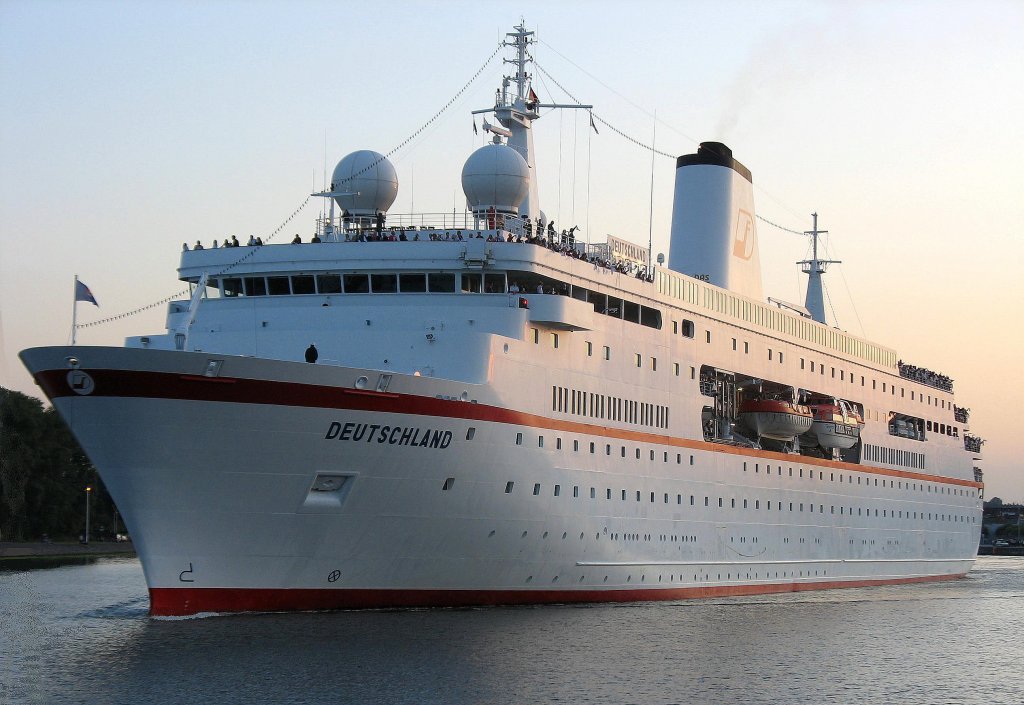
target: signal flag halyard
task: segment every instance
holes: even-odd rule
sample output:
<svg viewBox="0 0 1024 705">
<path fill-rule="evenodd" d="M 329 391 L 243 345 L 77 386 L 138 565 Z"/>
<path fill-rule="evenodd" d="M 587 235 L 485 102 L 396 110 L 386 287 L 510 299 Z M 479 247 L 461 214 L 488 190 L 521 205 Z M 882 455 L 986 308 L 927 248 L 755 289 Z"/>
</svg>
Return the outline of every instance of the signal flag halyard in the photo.
<svg viewBox="0 0 1024 705">
<path fill-rule="evenodd" d="M 75 301 L 83 301 L 90 302 L 98 307 L 98 303 L 91 291 L 82 281 L 76 280 Z"/>
</svg>

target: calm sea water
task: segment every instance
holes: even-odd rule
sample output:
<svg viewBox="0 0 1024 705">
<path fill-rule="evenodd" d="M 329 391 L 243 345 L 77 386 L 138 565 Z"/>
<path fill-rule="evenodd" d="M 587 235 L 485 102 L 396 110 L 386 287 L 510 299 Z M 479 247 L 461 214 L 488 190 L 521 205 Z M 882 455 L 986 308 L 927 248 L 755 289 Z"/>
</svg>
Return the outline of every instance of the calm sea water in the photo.
<svg viewBox="0 0 1024 705">
<path fill-rule="evenodd" d="M 56 567 L 16 564 L 0 571 L 0 703 L 744 703 L 898 703 L 902 705 L 942 703 L 1021 704 L 1024 698 L 1024 558 L 981 558 L 967 579 L 943 583 L 681 602 L 616 605 L 244 615 L 177 620 L 148 619 L 145 585 L 138 560 L 113 558 Z"/>
</svg>

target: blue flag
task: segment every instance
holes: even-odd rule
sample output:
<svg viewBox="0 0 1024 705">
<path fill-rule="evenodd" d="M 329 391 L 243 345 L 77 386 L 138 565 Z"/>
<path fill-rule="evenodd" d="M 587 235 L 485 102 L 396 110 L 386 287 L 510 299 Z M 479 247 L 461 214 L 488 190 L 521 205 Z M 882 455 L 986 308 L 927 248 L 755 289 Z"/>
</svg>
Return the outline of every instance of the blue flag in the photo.
<svg viewBox="0 0 1024 705">
<path fill-rule="evenodd" d="M 83 301 L 90 302 L 98 307 L 98 303 L 90 290 L 83 282 L 76 280 L 75 301 Z"/>
</svg>

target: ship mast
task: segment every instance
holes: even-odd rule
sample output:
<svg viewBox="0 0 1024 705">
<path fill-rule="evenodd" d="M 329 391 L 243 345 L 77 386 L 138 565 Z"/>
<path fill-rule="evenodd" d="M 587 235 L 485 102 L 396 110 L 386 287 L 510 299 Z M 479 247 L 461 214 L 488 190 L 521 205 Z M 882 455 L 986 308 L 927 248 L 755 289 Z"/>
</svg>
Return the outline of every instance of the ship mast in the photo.
<svg viewBox="0 0 1024 705">
<path fill-rule="evenodd" d="M 532 74 L 527 72 L 527 65 L 533 60 L 527 48 L 535 42 L 533 31 L 527 31 L 522 22 L 506 35 L 507 39 L 503 44 L 516 50 L 513 59 L 504 58 L 504 63 L 514 65 L 514 74 L 504 76 L 501 89 L 496 92 L 495 106 L 491 108 L 472 111 L 472 115 L 493 113 L 502 127 L 491 130 L 494 134 L 507 137 L 507 145 L 522 154 L 529 168 L 529 190 L 527 196 L 520 205 L 519 212 L 522 217 L 534 220 L 540 215 L 534 145 L 532 130 L 532 122 L 540 117 L 539 108 L 591 109 L 593 105 L 541 103 L 531 88 Z M 484 129 L 489 130 L 486 121 Z M 509 90 L 514 83 L 514 91 Z"/>
<path fill-rule="evenodd" d="M 796 262 L 801 265 L 801 270 L 809 276 L 804 307 L 810 312 L 813 320 L 826 324 L 821 275 L 825 273 L 829 264 L 842 262 L 837 260 L 818 260 L 818 236 L 829 233 L 826 231 L 819 231 L 817 225 L 818 213 L 812 213 L 813 221 L 812 230 L 803 233 L 812 237 L 812 259 Z"/>
</svg>

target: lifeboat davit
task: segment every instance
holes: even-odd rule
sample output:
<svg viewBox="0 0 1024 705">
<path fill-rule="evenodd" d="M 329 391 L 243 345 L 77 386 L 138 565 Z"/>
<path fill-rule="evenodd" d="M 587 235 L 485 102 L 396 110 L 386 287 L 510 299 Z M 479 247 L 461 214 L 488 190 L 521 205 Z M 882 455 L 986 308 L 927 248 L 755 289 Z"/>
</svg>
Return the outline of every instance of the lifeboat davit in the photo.
<svg viewBox="0 0 1024 705">
<path fill-rule="evenodd" d="M 862 416 L 844 400 L 809 401 L 808 405 L 813 414 L 813 423 L 809 431 L 801 440 L 807 445 L 817 445 L 825 449 L 849 449 L 858 442 L 864 423 Z"/>
<path fill-rule="evenodd" d="M 756 432 L 757 436 L 782 441 L 792 441 L 798 436 L 810 430 L 813 422 L 813 415 L 808 407 L 788 401 L 780 400 L 753 399 L 744 401 L 740 404 L 738 417 L 742 424 Z"/>
</svg>

